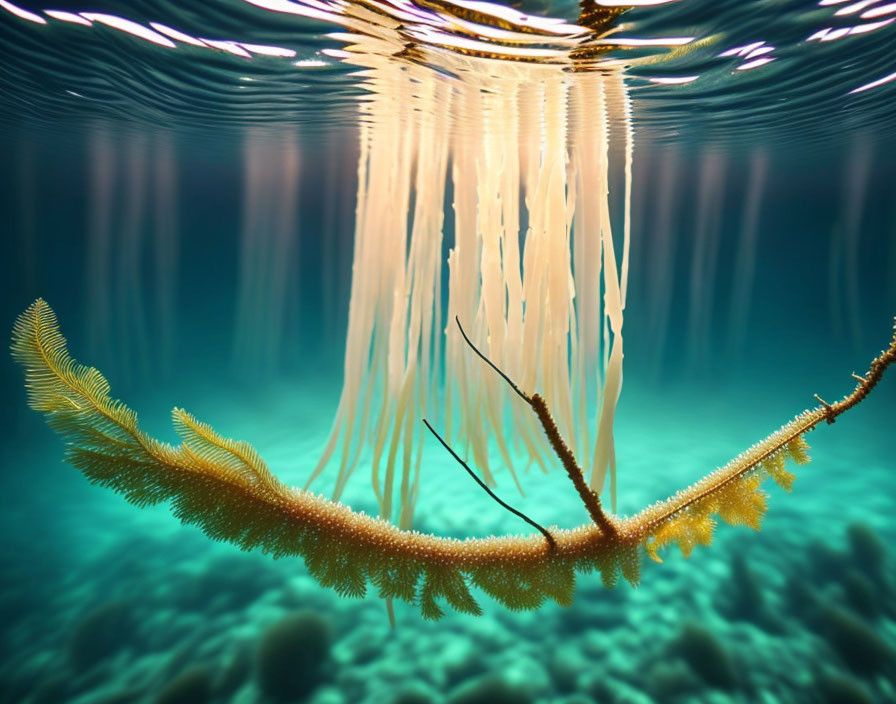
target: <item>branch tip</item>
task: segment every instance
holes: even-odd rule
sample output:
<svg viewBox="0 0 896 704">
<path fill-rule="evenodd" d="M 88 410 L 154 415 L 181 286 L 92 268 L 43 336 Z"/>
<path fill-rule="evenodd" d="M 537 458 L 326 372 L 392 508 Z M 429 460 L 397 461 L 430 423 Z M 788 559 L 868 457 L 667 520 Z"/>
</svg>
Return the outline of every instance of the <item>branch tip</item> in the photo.
<svg viewBox="0 0 896 704">
<path fill-rule="evenodd" d="M 499 368 L 487 357 L 480 351 L 467 335 L 463 328 L 457 315 L 455 317 L 456 324 L 468 346 L 484 361 L 507 382 L 514 392 L 527 402 L 531 400 L 529 396 L 519 389 L 517 385 Z"/>
<path fill-rule="evenodd" d="M 832 406 L 823 399 L 816 393 L 812 394 L 825 410 L 826 414 L 826 420 L 828 424 L 833 424 L 836 419 Z"/>
</svg>

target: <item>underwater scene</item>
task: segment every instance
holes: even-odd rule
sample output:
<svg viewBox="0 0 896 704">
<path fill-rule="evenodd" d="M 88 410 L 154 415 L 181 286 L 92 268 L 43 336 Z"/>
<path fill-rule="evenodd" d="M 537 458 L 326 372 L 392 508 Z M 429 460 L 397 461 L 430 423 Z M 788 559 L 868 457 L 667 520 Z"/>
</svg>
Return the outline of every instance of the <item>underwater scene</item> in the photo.
<svg viewBox="0 0 896 704">
<path fill-rule="evenodd" d="M 11 351 L 0 365 L 4 433 L 0 451 L 0 704 L 603 704 L 896 702 L 896 369 L 896 131 L 896 5 L 883 0 L 514 0 L 503 4 L 481 0 L 0 0 L 1 314 Z"/>
</svg>

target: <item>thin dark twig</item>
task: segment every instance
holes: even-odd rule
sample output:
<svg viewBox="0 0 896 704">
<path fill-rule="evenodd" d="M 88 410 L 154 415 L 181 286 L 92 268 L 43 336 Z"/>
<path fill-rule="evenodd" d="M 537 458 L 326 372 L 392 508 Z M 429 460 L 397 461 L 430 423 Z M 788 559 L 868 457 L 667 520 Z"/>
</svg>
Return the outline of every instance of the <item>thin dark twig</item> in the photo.
<svg viewBox="0 0 896 704">
<path fill-rule="evenodd" d="M 522 398 L 527 402 L 531 402 L 530 397 L 518 388 L 516 384 L 500 369 L 474 345 L 465 332 L 459 320 L 458 316 L 455 316 L 456 323 L 465 341 L 479 357 L 483 360 L 506 381 L 513 390 Z"/>
<path fill-rule="evenodd" d="M 813 394 L 815 398 L 821 405 L 825 409 L 826 413 L 826 419 L 828 424 L 833 424 L 837 418 L 833 414 L 833 410 L 831 405 L 825 401 L 817 394 Z"/>
<path fill-rule="evenodd" d="M 604 534 L 612 535 L 617 532 L 613 523 L 605 514 L 598 495 L 588 487 L 584 480 L 583 472 L 576 461 L 573 454 L 561 436 L 543 398 L 537 393 L 530 396 L 521 391 L 514 382 L 473 344 L 466 334 L 457 316 L 455 316 L 456 323 L 465 340 L 475 353 L 503 378 L 522 399 L 527 402 L 536 414 L 551 445 L 567 472 L 591 517 Z"/>
<path fill-rule="evenodd" d="M 425 418 L 423 422 L 429 430 L 452 456 L 468 473 L 488 495 L 504 508 L 528 523 L 544 535 L 551 549 L 556 548 L 556 541 L 549 531 L 533 520 L 521 512 L 513 508 L 498 497 L 485 483 L 455 452 L 439 434 L 434 429 Z"/>
</svg>

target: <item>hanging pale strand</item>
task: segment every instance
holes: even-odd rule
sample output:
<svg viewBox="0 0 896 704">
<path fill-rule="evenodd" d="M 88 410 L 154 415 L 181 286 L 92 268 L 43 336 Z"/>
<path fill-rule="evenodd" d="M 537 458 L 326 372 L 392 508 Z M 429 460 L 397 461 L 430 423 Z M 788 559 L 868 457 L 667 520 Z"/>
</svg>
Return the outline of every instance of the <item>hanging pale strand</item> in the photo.
<svg viewBox="0 0 896 704">
<path fill-rule="evenodd" d="M 370 299 L 360 293 L 366 290 L 364 283 L 372 274 L 368 267 L 353 266 L 345 351 L 343 369 L 343 382 L 340 398 L 328 438 L 320 459 L 303 487 L 306 491 L 331 460 L 348 419 L 354 419 L 354 409 L 357 403 L 357 392 L 362 374 L 366 371 L 366 366 L 358 366 L 359 356 L 357 349 L 362 334 L 353 332 L 362 327 L 367 328 L 366 322 Z M 360 234 L 365 231 L 365 218 L 367 207 L 367 185 L 370 173 L 369 165 L 371 124 L 362 117 L 370 110 L 362 104 L 360 126 L 360 150 L 357 179 L 358 178 L 355 233 L 353 249 L 353 262 L 364 262 L 369 243 Z M 342 463 L 348 459 L 343 452 Z"/>
<path fill-rule="evenodd" d="M 524 321 L 522 263 L 520 245 L 521 226 L 520 217 L 520 193 L 524 183 L 528 182 L 523 167 L 530 162 L 528 157 L 533 142 L 532 131 L 537 123 L 541 105 L 533 100 L 532 82 L 527 73 L 516 78 L 514 85 L 501 93 L 505 96 L 501 153 L 503 159 L 502 204 L 503 237 L 501 244 L 501 265 L 506 296 L 506 337 L 504 365 L 517 379 L 522 377 L 524 360 L 529 356 L 523 347 Z M 531 413 L 508 393 L 510 425 L 528 463 L 536 462 L 543 473 L 548 471 L 547 456 L 549 448 L 541 431 Z"/>
<path fill-rule="evenodd" d="M 545 107 L 545 83 L 539 80 L 528 87 L 524 107 L 525 131 L 522 136 L 524 144 L 525 168 L 523 179 L 524 206 L 528 217 L 528 221 L 523 244 L 522 285 L 522 298 L 524 306 L 524 313 L 521 345 L 523 352 L 518 380 L 519 385 L 524 389 L 535 388 L 537 381 L 535 358 L 537 354 L 536 340 L 537 318 L 542 303 L 532 290 L 536 263 L 537 263 L 536 250 L 538 240 L 533 232 L 534 204 L 538 198 L 537 190 L 541 168 L 541 144 L 543 137 L 543 118 Z"/>
<path fill-rule="evenodd" d="M 575 299 L 574 315 L 576 344 L 573 357 L 573 387 L 576 394 L 576 422 L 581 429 L 577 451 L 579 458 L 589 456 L 591 451 L 590 426 L 588 419 L 589 404 L 593 401 L 599 409 L 605 366 L 602 356 L 602 343 L 603 311 L 601 297 L 602 262 L 601 225 L 601 213 L 608 203 L 601 196 L 606 190 L 606 172 L 601 171 L 600 151 L 602 108 L 602 97 L 599 85 L 602 80 L 601 74 L 582 74 L 571 85 L 571 100 L 574 128 L 570 146 L 574 188 L 570 197 L 574 215 L 573 226 L 573 255 Z"/>
<path fill-rule="evenodd" d="M 411 523 L 419 479 L 422 433 L 421 414 L 426 411 L 425 398 L 432 381 L 429 375 L 433 316 L 432 311 L 437 303 L 437 292 L 434 288 L 435 272 L 440 265 L 443 201 L 447 163 L 447 112 L 443 109 L 449 96 L 445 84 L 440 81 L 421 81 L 417 85 L 416 101 L 420 107 L 412 112 L 417 124 L 409 126 L 416 152 L 415 205 L 404 287 L 400 302 L 393 310 L 393 333 L 390 342 L 399 348 L 394 350 L 396 357 L 405 357 L 401 383 L 400 399 L 410 399 L 396 409 L 380 515 L 389 520 L 392 515 L 393 491 L 398 452 L 401 452 L 401 479 L 399 487 L 399 528 L 408 528 Z"/>
<path fill-rule="evenodd" d="M 377 116 L 384 123 L 383 132 L 389 132 L 388 137 L 379 141 L 390 147 L 391 154 L 379 153 L 384 162 L 372 171 L 377 175 L 390 168 L 388 179 L 378 179 L 374 188 L 386 185 L 390 190 L 377 192 L 374 206 L 377 210 L 376 225 L 364 236 L 378 239 L 379 271 L 382 277 L 382 288 L 374 329 L 374 357 L 366 384 L 379 383 L 378 409 L 371 439 L 373 443 L 372 483 L 380 506 L 380 513 L 391 512 L 391 496 L 397 437 L 400 433 L 403 410 L 410 399 L 410 385 L 403 375 L 404 364 L 403 333 L 407 315 L 406 281 L 408 276 L 405 254 L 408 250 L 407 214 L 410 203 L 410 172 L 415 156 L 417 145 L 413 143 L 413 127 L 406 110 L 387 123 L 384 113 Z M 411 100 L 403 75 L 399 77 L 399 93 Z M 385 486 L 380 484 L 379 474 L 384 452 L 386 459 Z M 337 488 L 340 493 L 349 474 L 339 476 Z"/>
<path fill-rule="evenodd" d="M 580 430 L 573 421 L 572 389 L 570 380 L 569 359 L 570 345 L 576 345 L 570 334 L 570 313 L 574 305 L 575 294 L 570 253 L 570 237 L 571 221 L 567 214 L 569 121 L 568 106 L 569 82 L 551 78 L 547 83 L 546 125 L 549 129 L 544 144 L 544 162 L 551 167 L 545 174 L 549 179 L 543 233 L 550 257 L 549 269 L 546 273 L 548 306 L 547 339 L 542 344 L 541 374 L 546 392 L 549 396 L 557 424 L 574 448 L 579 445 Z"/>
<path fill-rule="evenodd" d="M 375 128 L 372 135 L 370 192 L 367 199 L 368 213 L 365 217 L 365 231 L 356 234 L 369 242 L 372 257 L 361 266 L 369 267 L 379 280 L 374 287 L 373 325 L 365 330 L 369 341 L 365 348 L 372 349 L 370 360 L 365 355 L 357 363 L 368 370 L 362 380 L 363 405 L 358 438 L 372 442 L 374 455 L 373 462 L 374 486 L 376 491 L 378 466 L 388 439 L 399 432 L 400 426 L 396 424 L 397 410 L 408 401 L 410 391 L 403 388 L 404 348 L 402 331 L 405 324 L 406 299 L 403 294 L 407 275 L 406 257 L 408 238 L 407 218 L 410 201 L 410 179 L 417 152 L 413 139 L 412 120 L 413 110 L 400 110 L 398 106 L 413 103 L 413 93 L 406 72 L 397 67 L 390 73 L 392 85 L 385 95 L 390 99 L 378 105 L 378 111 L 373 116 Z M 349 465 L 343 465 L 337 478 L 335 497 L 341 495 L 357 461 L 357 453 Z M 387 453 L 387 483 L 396 458 L 390 449 Z M 371 410 L 376 402 L 375 425 L 370 429 Z M 378 496 L 382 510 L 392 507 L 382 496 Z M 363 290 L 360 295 L 371 295 Z"/>
<path fill-rule="evenodd" d="M 605 350 L 610 349 L 604 381 L 603 396 L 600 408 L 597 439 L 594 447 L 590 483 L 592 489 L 598 493 L 602 491 L 608 472 L 610 476 L 611 509 L 616 512 L 616 470 L 613 440 L 613 426 L 622 380 L 623 339 L 622 334 L 623 317 L 620 278 L 617 262 L 608 205 L 601 211 L 601 245 L 603 261 L 604 307 L 605 331 L 608 329 L 612 337 L 605 332 Z M 600 133 L 600 171 L 606 175 L 608 168 L 608 133 L 606 129 L 608 110 L 602 83 L 583 83 L 583 88 L 590 87 L 600 91 L 600 101 L 603 126 Z M 597 197 L 608 203 L 608 184 L 605 180 Z"/>
<path fill-rule="evenodd" d="M 622 312 L 625 308 L 629 274 L 631 231 L 631 206 L 634 133 L 632 121 L 631 103 L 622 71 L 610 71 L 603 82 L 607 117 L 605 122 L 608 126 L 611 118 L 616 115 L 623 134 L 624 150 L 623 250 L 619 275 L 619 298 L 618 331 L 613 328 L 611 316 L 607 315 L 604 320 L 605 350 L 608 354 L 601 418 L 605 408 L 612 414 L 606 421 L 608 437 L 607 455 L 609 464 L 611 509 L 616 511 L 617 479 L 615 444 L 613 429 L 615 415 L 622 384 Z M 608 208 L 606 212 L 607 235 L 612 248 L 613 242 Z M 613 351 L 618 350 L 618 361 L 611 366 L 614 354 L 610 350 L 611 343 Z M 607 394 L 614 391 L 616 396 L 608 399 Z M 611 329 L 613 333 L 612 344 L 609 335 Z M 610 252 L 615 266 L 616 257 Z"/>
<path fill-rule="evenodd" d="M 370 441 L 372 406 L 379 390 L 384 399 L 389 399 L 384 368 L 387 363 L 388 322 L 390 318 L 396 262 L 395 252 L 404 251 L 410 165 L 405 136 L 407 132 L 403 121 L 390 116 L 403 114 L 399 109 L 406 92 L 404 73 L 399 65 L 385 62 L 369 74 L 370 98 L 361 103 L 361 133 L 353 272 L 343 372 L 343 390 L 332 428 L 320 460 L 306 483 L 305 489 L 317 478 L 339 449 L 339 468 L 334 491 L 334 499 L 340 496 L 358 461 L 361 450 Z M 379 414 L 379 422 L 385 422 L 386 414 Z"/>
<path fill-rule="evenodd" d="M 346 350 L 344 391 L 327 446 L 310 481 L 315 480 L 341 444 L 341 455 L 334 496 L 341 496 L 365 446 L 372 447 L 371 478 L 381 517 L 409 529 L 419 486 L 419 468 L 421 459 L 420 414 L 427 409 L 438 365 L 435 332 L 441 329 L 439 295 L 445 180 L 447 170 L 450 111 L 435 108 L 450 103 L 450 89 L 446 82 L 421 80 L 416 67 L 384 67 L 375 73 L 376 86 L 366 106 L 359 181 L 355 258 Z M 410 233 L 407 224 L 413 191 L 414 209 Z"/>
<path fill-rule="evenodd" d="M 489 86 L 500 85 L 500 90 L 486 90 L 469 78 L 458 86 L 460 124 L 478 124 L 476 131 L 461 131 L 454 143 L 454 173 L 467 178 L 455 180 L 455 245 L 449 258 L 449 309 L 467 322 L 469 333 L 489 355 L 534 384 L 542 375 L 545 348 L 560 345 L 566 357 L 567 333 L 562 326 L 542 326 L 543 307 L 559 297 L 547 295 L 552 279 L 547 273 L 556 268 L 551 245 L 569 251 L 562 238 L 547 238 L 543 204 L 548 193 L 562 206 L 565 192 L 565 178 L 552 178 L 555 162 L 545 158 L 543 143 L 547 134 L 542 115 L 551 114 L 552 134 L 559 132 L 556 142 L 565 150 L 565 81 L 559 79 L 554 97 L 550 99 L 537 66 L 493 65 Z M 549 447 L 527 409 L 508 399 L 502 386 L 469 362 L 467 352 L 452 325 L 446 328 L 446 390 L 450 437 L 456 434 L 467 446 L 487 483 L 495 483 L 488 461 L 488 435 L 493 435 L 503 463 L 517 479 L 506 438 L 514 437 L 527 455 L 543 466 Z M 530 223 L 521 267 L 519 246 L 520 228 L 518 195 L 524 182 Z M 545 377 L 549 386 L 566 388 L 570 384 Z M 558 223 L 561 233 L 566 230 L 562 214 Z M 523 312 L 525 300 L 537 301 Z M 562 259 L 568 277 L 568 253 Z M 474 184 L 469 177 L 471 171 L 477 175 Z M 523 178 L 521 165 L 530 172 Z M 532 222 L 539 223 L 533 235 Z M 548 357 L 557 358 L 556 349 Z"/>
<path fill-rule="evenodd" d="M 543 204 L 548 193 L 564 195 L 564 181 L 546 175 L 554 162 L 544 159 L 543 146 L 547 128 L 540 118 L 553 110 L 558 100 L 547 103 L 545 83 L 533 67 L 501 66 L 501 90 L 482 91 L 475 85 L 467 87 L 464 118 L 482 126 L 473 137 L 464 136 L 458 145 L 457 172 L 464 173 L 469 162 L 476 163 L 475 239 L 468 237 L 472 217 L 468 183 L 455 183 L 457 240 L 471 249 L 478 245 L 478 258 L 463 257 L 463 248 L 452 253 L 450 310 L 476 309 L 468 328 L 476 343 L 532 385 L 541 375 L 545 348 L 556 343 L 545 336 L 559 329 L 541 325 L 542 307 L 549 304 L 550 241 L 545 235 Z M 478 367 L 470 365 L 466 349 L 451 326 L 446 329 L 447 341 L 455 353 L 446 357 L 446 380 L 456 380 L 462 434 L 487 482 L 494 483 L 488 464 L 487 426 L 493 427 L 500 455 L 516 481 L 516 472 L 503 437 L 515 437 L 527 455 L 544 467 L 544 458 L 549 451 L 545 439 L 523 407 L 512 400 L 506 405 L 506 392 Z M 525 187 L 529 224 L 521 267 L 519 247 L 519 196 L 521 182 Z M 562 104 L 551 124 L 566 129 Z M 524 164 L 529 173 L 522 179 L 520 165 Z M 508 115 L 521 116 L 509 124 Z M 471 320 L 469 312 L 457 315 Z M 537 302 L 524 308 L 526 300 Z M 474 298 L 463 296 L 472 290 Z"/>
<path fill-rule="evenodd" d="M 623 71 L 617 71 L 610 74 L 612 80 L 608 82 L 612 89 L 614 98 L 613 102 L 619 106 L 613 110 L 621 113 L 624 142 L 624 200 L 623 249 L 621 269 L 621 308 L 625 309 L 628 285 L 631 237 L 632 194 L 634 135 L 632 115 L 631 100 L 626 87 Z"/>
<path fill-rule="evenodd" d="M 565 280 L 558 280 L 556 247 L 561 246 L 565 238 L 565 171 L 564 154 L 566 150 L 565 120 L 565 87 L 556 80 L 543 80 L 538 82 L 539 93 L 529 105 L 538 107 L 541 117 L 534 132 L 527 136 L 535 148 L 531 149 L 528 158 L 529 173 L 526 178 L 525 193 L 529 222 L 523 249 L 523 357 L 520 378 L 520 388 L 530 389 L 542 386 L 545 398 L 558 406 L 563 400 L 557 398 L 556 383 L 551 373 L 558 333 L 564 334 L 565 320 L 558 326 L 557 307 L 563 305 L 565 317 L 568 317 L 568 301 L 564 301 L 560 289 L 566 289 Z"/>
<path fill-rule="evenodd" d="M 504 368 L 512 370 L 517 378 L 535 379 L 537 375 L 538 351 L 528 346 L 527 330 L 531 330 L 534 317 L 526 317 L 532 312 L 532 306 L 526 303 L 531 280 L 527 281 L 525 273 L 531 265 L 532 250 L 525 247 L 536 239 L 531 236 L 533 193 L 542 169 L 541 147 L 544 137 L 543 117 L 551 110 L 545 91 L 545 71 L 540 67 L 516 67 L 514 91 L 505 91 L 511 97 L 506 106 L 504 122 L 511 113 L 515 134 L 505 136 L 505 145 L 502 151 L 505 173 L 503 184 L 504 212 L 504 238 L 502 244 L 502 269 L 507 300 L 506 312 L 507 342 L 505 346 Z M 528 464 L 536 463 L 544 473 L 548 471 L 550 447 L 533 416 L 509 393 L 508 410 L 508 425 Z M 521 253 L 520 245 L 521 231 L 519 195 L 523 192 L 528 226 Z"/>
<path fill-rule="evenodd" d="M 421 114 L 421 145 L 418 160 L 431 159 L 434 168 L 426 170 L 417 166 L 418 180 L 413 239 L 418 249 L 420 263 L 415 268 L 414 295 L 411 320 L 418 320 L 419 332 L 408 335 L 409 370 L 414 365 L 417 401 L 414 414 L 406 421 L 405 456 L 401 488 L 401 511 L 398 524 L 403 529 L 410 528 L 419 488 L 423 428 L 420 421 L 422 414 L 428 407 L 427 401 L 433 402 L 430 408 L 438 408 L 431 390 L 437 386 L 437 370 L 441 367 L 435 342 L 441 337 L 441 299 L 440 278 L 445 189 L 447 176 L 449 121 L 450 111 L 444 108 L 450 104 L 451 92 L 449 85 L 440 81 L 432 83 L 429 100 Z M 410 472 L 411 433 L 416 433 L 416 448 L 412 478 Z M 419 350 L 415 341 L 419 336 Z M 416 351 L 417 359 L 410 357 Z"/>
<path fill-rule="evenodd" d="M 516 378 L 533 383 L 536 375 L 537 351 L 531 348 L 531 338 L 527 336 L 527 324 L 531 329 L 531 320 L 526 317 L 531 306 L 526 306 L 528 284 L 524 272 L 531 267 L 532 248 L 526 249 L 530 240 L 532 195 L 541 167 L 540 147 L 543 134 L 542 118 L 546 110 L 544 80 L 537 67 L 525 67 L 517 77 L 515 85 L 515 101 L 506 108 L 514 111 L 516 134 L 507 137 L 505 155 L 506 160 L 505 195 L 508 199 L 505 209 L 505 237 L 502 260 L 507 296 L 507 338 L 505 368 L 513 371 Z M 535 462 L 543 472 L 547 472 L 550 448 L 535 420 L 513 396 L 509 396 L 509 427 L 528 462 Z M 527 214 L 528 226 L 521 252 L 520 245 L 522 230 L 519 196 L 522 192 L 524 199 L 523 206 Z"/>
<path fill-rule="evenodd" d="M 454 245 L 448 256 L 449 281 L 448 286 L 448 310 L 463 320 L 472 321 L 471 333 L 478 342 L 483 332 L 477 315 L 480 286 L 480 240 L 477 229 L 477 181 L 469 175 L 477 173 L 476 160 L 481 151 L 482 132 L 478 130 L 459 130 L 453 145 L 452 181 L 454 194 Z M 453 329 L 445 329 L 446 427 L 447 441 L 451 443 L 454 436 L 467 445 L 473 456 L 473 463 L 481 472 L 487 484 L 495 485 L 488 462 L 486 434 L 482 432 L 484 424 L 476 397 L 481 375 L 478 366 L 471 365 L 463 342 Z M 476 83 L 464 80 L 456 86 L 458 124 L 480 124 L 483 95 Z"/>
<path fill-rule="evenodd" d="M 475 194 L 467 179 L 455 183 L 456 207 L 456 240 L 461 246 L 451 256 L 449 310 L 466 319 L 470 334 L 508 369 L 519 371 L 521 364 L 534 361 L 529 350 L 524 349 L 523 286 L 520 255 L 520 211 L 521 165 L 528 142 L 537 143 L 530 132 L 522 138 L 528 111 L 540 115 L 544 107 L 528 99 L 529 85 L 535 85 L 535 67 L 495 63 L 490 69 L 487 83 L 479 83 L 480 73 L 473 71 L 459 90 L 465 98 L 459 122 L 480 126 L 473 134 L 463 133 L 455 144 L 456 174 L 476 173 Z M 488 437 L 493 436 L 502 461 L 521 493 L 522 489 L 510 450 L 509 438 L 524 449 L 522 454 L 545 467 L 543 457 L 548 449 L 540 430 L 520 405 L 509 399 L 503 385 L 476 365 L 471 365 L 465 344 L 460 340 L 455 325 L 446 326 L 446 344 L 453 352 L 446 355 L 446 389 L 456 387 L 461 435 L 488 483 L 495 483 L 488 462 Z"/>
<path fill-rule="evenodd" d="M 508 129 L 504 124 L 516 87 L 514 77 L 510 76 L 502 81 L 499 90 L 481 91 L 481 150 L 476 161 L 477 197 L 476 228 L 480 243 L 479 274 L 480 292 L 474 326 L 480 340 L 487 342 L 490 353 L 502 360 L 506 359 L 507 309 L 501 248 L 508 237 L 503 218 L 505 212 L 502 201 L 505 195 L 503 180 L 508 167 L 501 133 Z M 506 441 L 503 409 L 506 404 L 506 389 L 494 375 L 482 374 L 481 368 L 467 366 L 476 380 L 472 396 L 474 405 L 484 413 L 487 426 L 497 432 L 475 433 L 468 436 L 472 442 L 488 447 L 485 438 L 493 435 L 504 466 L 508 468 L 518 490 L 522 491 Z"/>
<path fill-rule="evenodd" d="M 524 286 L 520 255 L 520 216 L 521 162 L 537 165 L 541 161 L 527 160 L 521 143 L 540 145 L 540 118 L 548 110 L 544 104 L 543 71 L 540 67 L 503 64 L 489 78 L 491 82 L 500 77 L 498 89 L 482 90 L 482 152 L 477 165 L 478 189 L 478 232 L 482 245 L 478 276 L 481 283 L 479 304 L 473 328 L 479 344 L 487 348 L 491 356 L 501 360 L 505 368 L 521 374 L 521 364 L 536 364 L 537 356 L 524 344 Z M 477 384 L 482 400 L 477 406 L 484 410 L 504 465 L 508 467 L 520 493 L 522 489 L 510 452 L 508 438 L 513 438 L 522 455 L 545 466 L 543 458 L 549 450 L 541 432 L 526 409 L 507 394 L 503 384 L 479 368 Z M 543 86 L 534 100 L 530 94 L 532 85 Z"/>
</svg>

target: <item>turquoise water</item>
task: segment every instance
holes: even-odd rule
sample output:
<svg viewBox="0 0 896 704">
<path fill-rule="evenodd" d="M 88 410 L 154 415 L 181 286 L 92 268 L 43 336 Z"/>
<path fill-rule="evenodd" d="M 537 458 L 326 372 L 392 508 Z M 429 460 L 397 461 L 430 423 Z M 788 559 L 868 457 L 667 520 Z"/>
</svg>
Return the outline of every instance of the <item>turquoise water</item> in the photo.
<svg viewBox="0 0 896 704">
<path fill-rule="evenodd" d="M 409 605 L 396 604 L 394 629 L 380 598 L 344 599 L 314 582 L 299 559 L 274 560 L 208 540 L 162 506 L 139 510 L 62 463 L 63 445 L 26 404 L 20 369 L 10 359 L 0 366 L 4 431 L 0 454 L 0 613 L 3 617 L 0 701 L 17 703 L 234 702 L 308 701 L 317 704 L 441 702 L 635 703 L 694 702 L 896 702 L 896 459 L 896 378 L 886 377 L 865 403 L 808 436 L 814 461 L 801 468 L 791 496 L 772 486 L 762 532 L 724 525 L 686 561 L 671 548 L 660 565 L 644 560 L 641 585 L 605 590 L 596 575 L 579 575 L 574 605 L 514 614 L 482 595 L 483 616 L 448 615 L 434 624 Z M 248 65 L 232 53 L 168 55 L 99 27 L 39 25 L 8 13 L 0 18 L 5 63 L 0 200 L 4 214 L 1 313 L 8 326 L 39 295 L 55 308 L 73 356 L 102 370 L 151 435 L 174 442 L 170 407 L 184 407 L 228 437 L 248 440 L 286 483 L 302 486 L 322 450 L 339 398 L 350 286 L 358 151 L 356 99 L 365 92 L 350 67 L 333 60 L 308 78 L 271 57 Z M 763 5 L 777 23 L 731 6 L 714 15 L 684 2 L 634 14 L 645 36 L 725 33 L 722 44 L 655 70 L 635 67 L 632 262 L 626 329 L 625 378 L 616 426 L 620 514 L 631 514 L 706 475 L 822 397 L 831 401 L 845 394 L 890 337 L 896 308 L 896 149 L 891 134 L 895 82 L 862 92 L 861 102 L 847 102 L 848 91 L 893 72 L 890 28 L 815 47 L 797 45 L 827 23 L 847 22 L 829 6 Z M 489 499 L 431 438 L 426 438 L 415 530 L 459 538 L 529 532 L 529 528 Z M 330 28 L 232 3 L 192 8 L 142 2 L 129 10 L 136 21 L 166 21 L 186 32 L 295 48 L 297 60 L 319 58 Z M 492 444 L 500 496 L 545 526 L 574 527 L 588 518 L 562 470 L 542 474 L 517 450 L 525 496 L 518 495 Z M 733 66 L 719 67 L 717 54 L 776 28 L 777 71 L 732 88 Z M 369 449 L 341 500 L 358 510 L 378 511 L 368 478 Z M 291 168 L 252 191 L 249 155 Z M 647 84 L 645 77 L 690 75 L 704 76 L 686 87 Z M 571 5 L 532 5 L 527 11 L 576 19 Z M 252 215 L 251 193 L 269 194 L 269 220 Z M 791 70 L 815 77 L 797 86 L 780 82 Z M 331 492 L 332 473 L 313 488 Z M 783 108 L 762 101 L 777 94 Z"/>
</svg>

